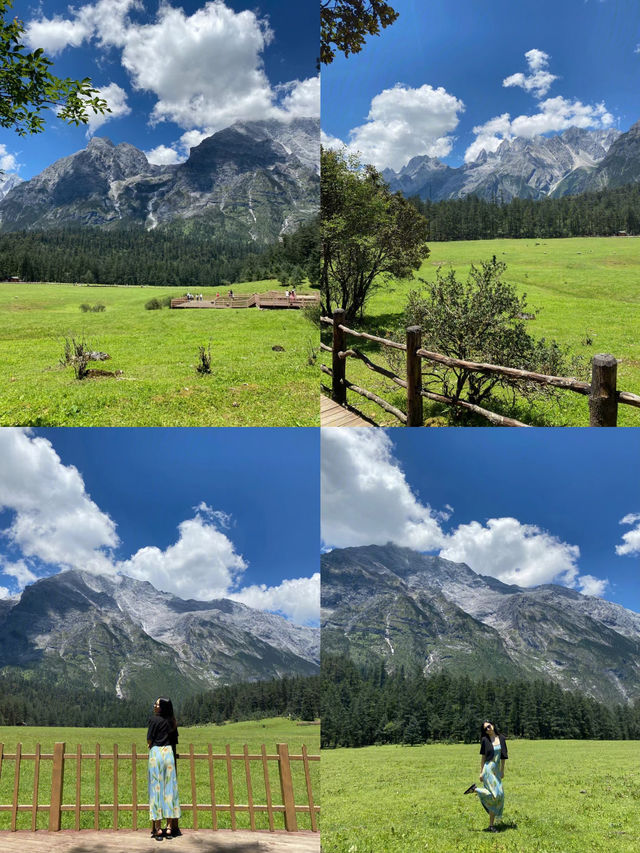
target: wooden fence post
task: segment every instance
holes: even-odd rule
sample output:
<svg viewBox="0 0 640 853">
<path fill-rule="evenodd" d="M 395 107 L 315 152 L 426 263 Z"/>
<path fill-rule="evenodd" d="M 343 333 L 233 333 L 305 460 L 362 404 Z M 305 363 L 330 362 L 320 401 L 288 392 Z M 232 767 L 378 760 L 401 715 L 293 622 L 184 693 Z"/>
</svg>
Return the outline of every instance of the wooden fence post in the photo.
<svg viewBox="0 0 640 853">
<path fill-rule="evenodd" d="M 64 762 L 65 742 L 59 742 L 54 745 L 51 795 L 48 831 L 59 831 L 61 827 L 61 811 L 63 787 L 64 769 Z"/>
<path fill-rule="evenodd" d="M 590 425 L 602 427 L 617 426 L 617 360 L 611 354 L 598 354 L 592 358 L 592 372 L 591 389 L 589 397 Z"/>
<path fill-rule="evenodd" d="M 415 354 L 421 346 L 421 326 L 413 326 L 406 329 L 407 362 L 406 368 L 407 384 L 407 426 L 423 426 L 423 399 L 421 395 L 422 386 L 421 379 L 421 358 Z"/>
<path fill-rule="evenodd" d="M 332 357 L 332 399 L 337 403 L 341 405 L 346 405 L 346 386 L 344 382 L 346 375 L 346 359 L 339 357 L 339 353 L 346 350 L 345 341 L 345 334 L 339 327 L 344 324 L 345 314 L 344 309 L 337 309 L 333 314 L 333 334 Z"/>
<path fill-rule="evenodd" d="M 279 772 L 284 811 L 285 829 L 294 832 L 298 830 L 293 789 L 293 784 L 289 756 L 288 745 L 286 744 L 277 744 Z"/>
</svg>

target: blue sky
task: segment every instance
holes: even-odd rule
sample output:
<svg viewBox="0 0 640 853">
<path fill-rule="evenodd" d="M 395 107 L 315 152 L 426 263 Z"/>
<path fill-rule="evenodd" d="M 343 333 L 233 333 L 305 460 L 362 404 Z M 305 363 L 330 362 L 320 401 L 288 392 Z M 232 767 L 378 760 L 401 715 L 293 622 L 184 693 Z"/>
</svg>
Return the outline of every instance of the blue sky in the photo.
<svg viewBox="0 0 640 853">
<path fill-rule="evenodd" d="M 391 4 L 401 14 L 395 23 L 368 41 L 362 53 L 345 58 L 339 55 L 322 73 L 322 128 L 327 137 L 349 142 L 376 166 L 399 168 L 412 156 L 429 153 L 454 166 L 478 154 L 481 147 L 495 148 L 500 139 L 539 132 L 555 133 L 572 124 L 593 128 L 612 126 L 624 131 L 640 118 L 640 6 L 636 0 L 494 0 L 486 3 L 468 0 L 452 3 L 447 0 L 397 0 Z"/>
<path fill-rule="evenodd" d="M 4 428 L 0 433 L 0 592 L 13 595 L 34 579 L 68 567 L 103 573 L 124 573 L 186 598 L 234 597 L 253 607 L 281 612 L 297 622 L 317 623 L 319 602 L 318 552 L 319 530 L 319 435 L 315 429 L 74 429 L 26 430 Z"/>
<path fill-rule="evenodd" d="M 27 25 L 26 42 L 31 49 L 41 46 L 54 62 L 53 70 L 59 77 L 89 78 L 102 90 L 114 113 L 102 124 L 94 120 L 88 133 L 109 137 L 116 143 L 126 141 L 147 152 L 155 163 L 174 163 L 186 158 L 190 146 L 239 119 L 285 118 L 318 114 L 319 85 L 315 62 L 318 52 L 319 8 L 316 0 L 264 0 L 253 5 L 239 0 L 213 0 L 209 2 L 160 3 L 137 0 L 82 0 L 72 6 L 59 0 L 45 0 L 39 3 L 16 0 L 13 12 Z M 0 131 L 0 168 L 18 173 L 27 180 L 55 160 L 87 146 L 87 128 L 71 129 L 51 115 L 45 133 L 22 139 L 9 129 Z"/>
<path fill-rule="evenodd" d="M 393 542 L 468 564 L 475 571 L 526 587 L 556 581 L 589 594 L 596 594 L 640 613 L 640 490 L 640 436 L 635 429 L 508 429 L 486 430 L 453 428 L 429 430 L 322 430 L 322 535 L 326 548 Z"/>
</svg>

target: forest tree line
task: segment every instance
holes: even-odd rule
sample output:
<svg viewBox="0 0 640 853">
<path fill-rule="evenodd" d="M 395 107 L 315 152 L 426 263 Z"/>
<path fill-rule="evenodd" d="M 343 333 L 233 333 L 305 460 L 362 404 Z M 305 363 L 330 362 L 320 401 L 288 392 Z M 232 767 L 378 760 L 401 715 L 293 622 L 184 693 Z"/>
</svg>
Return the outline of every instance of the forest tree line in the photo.
<svg viewBox="0 0 640 853">
<path fill-rule="evenodd" d="M 11 726 L 144 727 L 151 713 L 156 696 L 150 696 L 147 702 L 117 698 L 114 694 L 99 690 L 90 691 L 61 687 L 42 680 L 26 678 L 18 673 L 5 672 L 0 675 L 0 725 Z M 278 716 L 287 716 L 302 720 L 313 720 L 319 718 L 320 702 L 320 676 L 299 676 L 223 686 L 185 698 L 172 697 L 179 725 L 216 724 Z"/>
<path fill-rule="evenodd" d="M 484 720 L 492 721 L 505 736 L 532 739 L 640 739 L 640 700 L 634 704 L 609 706 L 574 691 L 565 691 L 553 682 L 538 680 L 506 683 L 496 680 L 475 681 L 467 676 L 453 675 L 443 672 L 425 677 L 421 672 L 407 673 L 401 668 L 396 674 L 388 674 L 382 663 L 360 669 L 347 656 L 325 656 L 322 665 L 322 748 L 358 747 L 376 744 L 402 743 L 411 744 L 442 741 L 471 743 L 479 741 L 480 726 Z"/>
<path fill-rule="evenodd" d="M 275 244 L 266 248 L 249 241 L 235 243 L 213 237 L 205 239 L 170 231 L 118 230 L 94 228 L 69 228 L 41 231 L 22 231 L 0 235 L 0 281 L 16 277 L 28 282 L 54 282 L 100 284 L 175 286 L 192 288 L 221 287 L 240 281 L 278 280 L 283 284 L 300 285 L 305 277 L 317 282 L 320 263 L 319 225 L 315 219 L 294 233 L 285 235 Z"/>
<path fill-rule="evenodd" d="M 505 204 L 497 200 L 489 201 L 470 195 L 462 199 L 446 200 L 436 202 L 413 197 L 408 200 L 426 217 L 429 225 L 428 241 L 447 241 L 513 238 L 543 239 L 572 237 L 615 236 L 621 231 L 631 235 L 640 234 L 640 184 L 636 183 L 619 188 L 556 198 L 545 198 L 537 200 L 516 198 Z"/>
</svg>

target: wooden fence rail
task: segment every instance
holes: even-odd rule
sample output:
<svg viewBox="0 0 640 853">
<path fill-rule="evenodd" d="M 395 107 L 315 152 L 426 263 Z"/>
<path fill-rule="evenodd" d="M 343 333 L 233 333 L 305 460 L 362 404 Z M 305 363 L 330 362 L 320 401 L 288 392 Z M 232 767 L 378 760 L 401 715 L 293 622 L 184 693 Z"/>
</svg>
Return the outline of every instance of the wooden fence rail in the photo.
<svg viewBox="0 0 640 853">
<path fill-rule="evenodd" d="M 119 830 L 121 812 L 132 812 L 132 829 L 138 830 L 138 812 L 149 810 L 148 802 L 138 802 L 139 761 L 146 764 L 139 779 L 146 778 L 147 751 L 139 753 L 134 743 L 129 753 L 120 752 L 117 744 L 106 754 L 97 743 L 93 752 L 84 753 L 79 744 L 74 752 L 67 752 L 65 743 L 55 743 L 53 753 L 44 753 L 38 743 L 33 754 L 24 752 L 19 742 L 14 753 L 4 753 L 4 745 L 0 743 L 0 778 L 7 773 L 7 762 L 14 762 L 12 803 L 0 804 L 0 812 L 10 812 L 10 830 L 16 832 L 19 812 L 30 812 L 30 830 L 36 831 L 39 812 L 48 813 L 48 831 L 61 830 L 63 812 L 74 812 L 74 829 L 80 830 L 82 812 L 93 813 L 93 830 L 100 830 L 100 812 L 112 812 L 111 830 Z M 298 831 L 298 814 L 308 815 L 311 830 L 317 833 L 319 808 L 314 801 L 309 763 L 319 761 L 321 756 L 308 754 L 307 747 L 302 745 L 301 755 L 290 755 L 287 744 L 277 744 L 277 754 L 268 754 L 263 743 L 259 753 L 250 753 L 246 744 L 240 754 L 233 754 L 228 744 L 223 754 L 215 754 L 210 743 L 205 754 L 197 754 L 190 743 L 188 753 L 178 753 L 178 770 L 187 765 L 188 784 L 183 771 L 179 779 L 182 813 L 191 812 L 193 829 L 198 829 L 199 812 L 211 812 L 212 829 L 218 829 L 218 813 L 228 812 L 232 830 L 237 830 L 237 813 L 248 813 L 250 830 L 256 830 L 256 814 L 266 814 L 269 830 L 275 831 L 275 815 L 283 815 L 284 830 Z M 20 803 L 21 773 L 25 762 L 33 762 L 33 785 L 29 803 Z M 208 769 L 208 795 L 205 802 L 198 802 L 196 772 L 197 762 L 205 762 Z M 131 783 L 131 802 L 121 804 L 119 794 L 122 777 L 120 766 L 130 762 L 129 771 L 124 773 Z M 105 762 L 112 762 L 110 789 L 111 802 L 101 803 L 101 782 L 104 778 Z M 83 768 L 90 771 L 93 802 L 82 802 Z M 43 763 L 49 763 L 45 776 L 51 779 L 49 802 L 40 803 Z M 65 785 L 65 773 L 75 775 L 74 803 L 63 803 L 63 792 L 68 793 L 71 787 Z M 304 775 L 304 793 L 294 791 L 292 763 L 302 763 L 302 774 L 296 774 L 299 788 L 301 784 L 299 777 Z M 238 802 L 233 788 L 239 784 L 238 776 L 234 779 L 234 765 L 242 770 L 240 783 L 246 796 L 246 802 Z M 273 802 L 271 767 L 275 771 L 277 765 L 281 802 Z M 265 802 L 255 802 L 254 791 L 264 785 Z M 216 783 L 215 763 L 222 765 L 223 782 Z M 216 789 L 227 794 L 229 802 L 219 802 Z M 296 792 L 307 802 L 296 803 Z M 188 790 L 192 802 L 182 802 Z M 256 785 L 256 771 L 260 779 Z"/>
<path fill-rule="evenodd" d="M 344 325 L 344 310 L 336 310 L 332 318 L 322 317 L 321 322 L 333 327 L 332 347 L 321 343 L 321 350 L 332 353 L 332 368 L 320 364 L 321 370 L 332 378 L 331 396 L 333 401 L 346 406 L 348 389 L 375 402 L 385 410 L 393 414 L 406 426 L 423 426 L 423 398 L 461 407 L 480 415 L 496 425 L 520 427 L 530 426 L 517 420 L 500 415 L 464 400 L 458 400 L 422 388 L 422 360 L 488 375 L 496 375 L 563 389 L 587 396 L 590 415 L 590 426 L 617 426 L 617 412 L 619 403 L 640 407 L 640 396 L 617 389 L 617 360 L 610 354 L 595 355 L 592 360 L 592 377 L 590 383 L 567 377 L 557 377 L 509 367 L 458 359 L 424 349 L 421 344 L 422 328 L 415 326 L 406 329 L 406 344 L 351 329 Z M 383 376 L 406 390 L 407 408 L 406 414 L 390 404 L 377 395 L 346 380 L 346 362 L 347 358 L 358 358 L 371 370 Z M 406 373 L 404 378 L 377 364 L 357 349 L 347 347 L 346 340 L 347 336 L 368 340 L 385 347 L 406 352 Z"/>
</svg>

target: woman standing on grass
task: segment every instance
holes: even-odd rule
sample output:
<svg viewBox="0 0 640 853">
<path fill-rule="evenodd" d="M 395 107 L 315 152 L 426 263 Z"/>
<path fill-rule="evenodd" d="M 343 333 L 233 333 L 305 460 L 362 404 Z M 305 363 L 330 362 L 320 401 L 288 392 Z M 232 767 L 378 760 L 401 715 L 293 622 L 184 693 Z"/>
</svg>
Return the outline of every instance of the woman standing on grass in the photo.
<svg viewBox="0 0 640 853">
<path fill-rule="evenodd" d="M 147 741 L 149 749 L 148 769 L 149 783 L 149 811 L 152 824 L 152 837 L 159 841 L 165 837 L 161 827 L 163 817 L 171 820 L 173 833 L 173 826 L 177 827 L 177 821 L 181 814 L 179 801 L 175 763 L 172 742 L 178 731 L 170 699 L 158 698 L 154 705 L 154 715 L 150 718 L 147 734 Z"/>
<path fill-rule="evenodd" d="M 481 769 L 480 776 L 481 786 L 472 785 L 465 793 L 476 792 L 482 805 L 489 816 L 489 825 L 486 831 L 493 832 L 497 831 L 494 825 L 495 818 L 502 818 L 504 803 L 504 793 L 502 781 L 504 776 L 505 762 L 508 758 L 508 753 L 505 739 L 491 722 L 485 721 L 481 728 Z"/>
</svg>

